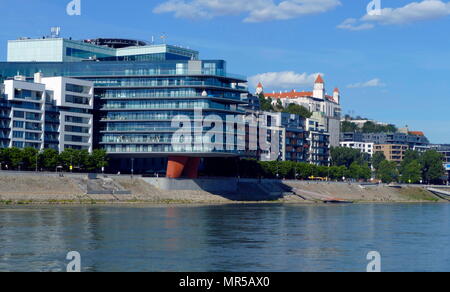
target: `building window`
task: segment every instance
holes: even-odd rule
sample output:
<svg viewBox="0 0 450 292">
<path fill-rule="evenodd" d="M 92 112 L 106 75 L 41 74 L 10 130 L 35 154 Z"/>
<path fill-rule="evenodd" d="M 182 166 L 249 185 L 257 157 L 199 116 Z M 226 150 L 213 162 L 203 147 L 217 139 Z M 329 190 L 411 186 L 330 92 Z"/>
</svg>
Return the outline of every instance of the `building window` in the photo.
<svg viewBox="0 0 450 292">
<path fill-rule="evenodd" d="M 88 87 L 79 85 L 71 84 L 67 83 L 69 84 L 66 84 L 66 91 L 72 92 L 76 93 L 89 94 L 89 92 L 90 88 Z"/>
<path fill-rule="evenodd" d="M 65 99 L 67 103 L 79 104 L 84 105 L 89 105 L 90 101 L 89 98 L 84 97 L 80 97 L 71 95 L 66 95 L 66 97 Z"/>
<path fill-rule="evenodd" d="M 24 122 L 22 121 L 14 121 L 13 123 L 13 127 L 16 128 L 24 128 Z"/>
<path fill-rule="evenodd" d="M 13 131 L 13 138 L 23 139 L 24 135 L 24 132 L 20 131 Z"/>
</svg>

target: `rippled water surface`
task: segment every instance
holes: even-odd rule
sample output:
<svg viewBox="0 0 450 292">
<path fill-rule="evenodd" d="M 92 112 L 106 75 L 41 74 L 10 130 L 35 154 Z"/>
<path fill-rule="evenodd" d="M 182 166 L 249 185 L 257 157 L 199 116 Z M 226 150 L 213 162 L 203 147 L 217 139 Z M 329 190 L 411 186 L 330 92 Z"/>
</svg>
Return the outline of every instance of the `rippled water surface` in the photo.
<svg viewBox="0 0 450 292">
<path fill-rule="evenodd" d="M 0 207 L 0 271 L 65 271 L 68 261 L 64 260 L 68 251 L 78 251 L 82 256 L 82 271 L 302 271 L 365 271 L 368 263 L 366 256 L 369 251 L 377 251 L 382 254 L 382 271 L 450 271 L 450 204 L 412 204 L 408 205 L 358 205 L 324 206 L 270 205 L 241 205 L 182 207 L 144 207 L 70 206 Z"/>
</svg>

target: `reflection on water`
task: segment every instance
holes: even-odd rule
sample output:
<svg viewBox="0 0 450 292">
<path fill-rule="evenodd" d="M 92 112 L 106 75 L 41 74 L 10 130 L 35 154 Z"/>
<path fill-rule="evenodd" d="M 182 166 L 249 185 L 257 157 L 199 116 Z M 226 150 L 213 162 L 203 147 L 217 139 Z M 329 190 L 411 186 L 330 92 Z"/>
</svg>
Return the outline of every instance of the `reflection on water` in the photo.
<svg viewBox="0 0 450 292">
<path fill-rule="evenodd" d="M 450 271 L 450 253 L 449 204 L 429 204 L 425 205 L 360 205 L 338 206 L 242 205 L 187 207 L 108 207 L 104 206 L 64 207 L 0 207 L 0 271 L 65 271 L 65 255 L 72 250 L 82 253 L 82 271 L 321 271 L 366 271 L 366 254 L 373 250 L 381 252 L 383 271 Z"/>
</svg>

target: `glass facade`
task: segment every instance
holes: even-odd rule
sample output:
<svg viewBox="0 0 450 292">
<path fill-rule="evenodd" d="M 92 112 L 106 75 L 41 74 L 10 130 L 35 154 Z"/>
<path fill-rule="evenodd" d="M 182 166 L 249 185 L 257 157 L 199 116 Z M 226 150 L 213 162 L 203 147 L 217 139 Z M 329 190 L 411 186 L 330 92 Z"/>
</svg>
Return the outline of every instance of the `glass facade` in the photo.
<svg viewBox="0 0 450 292">
<path fill-rule="evenodd" d="M 138 154 L 141 158 L 191 153 L 209 155 L 215 153 L 219 156 L 238 155 L 241 148 L 237 141 L 245 141 L 244 130 L 228 129 L 225 122 L 227 117 L 243 116 L 243 112 L 237 109 L 242 102 L 241 95 L 247 93 L 245 77 L 228 73 L 225 60 L 197 60 L 198 55 L 192 55 L 192 51 L 166 46 L 166 52 L 162 52 L 150 47 L 136 47 L 119 49 L 115 56 L 96 55 L 97 61 L 43 62 L 16 62 L 0 63 L 0 79 L 14 76 L 18 74 L 30 77 L 37 72 L 41 72 L 45 76 L 66 76 L 94 82 L 94 148 L 105 148 L 110 154 L 131 157 Z M 211 145 L 215 140 L 207 142 L 193 133 L 199 130 L 204 134 L 211 131 L 213 127 L 194 127 L 195 110 L 202 109 L 204 115 L 213 115 L 223 120 L 219 128 L 226 129 L 222 147 L 216 149 Z M 172 145 L 172 137 L 180 128 L 171 123 L 176 116 L 183 116 L 192 119 L 192 145 Z M 85 59 L 93 55 L 89 51 L 90 44 L 84 48 L 66 48 L 65 52 L 68 56 Z M 65 115 L 65 121 L 73 124 L 68 131 L 84 134 L 83 119 L 75 116 Z M 45 139 L 49 143 L 53 140 L 52 131 L 56 130 L 58 125 L 47 123 Z M 86 102 L 74 94 L 66 97 L 70 103 L 84 104 Z M 65 90 L 76 93 L 83 92 L 83 88 L 68 84 Z M 74 135 L 66 135 L 66 141 L 79 142 Z M 47 115 L 45 121 L 57 120 L 57 116 Z"/>
</svg>

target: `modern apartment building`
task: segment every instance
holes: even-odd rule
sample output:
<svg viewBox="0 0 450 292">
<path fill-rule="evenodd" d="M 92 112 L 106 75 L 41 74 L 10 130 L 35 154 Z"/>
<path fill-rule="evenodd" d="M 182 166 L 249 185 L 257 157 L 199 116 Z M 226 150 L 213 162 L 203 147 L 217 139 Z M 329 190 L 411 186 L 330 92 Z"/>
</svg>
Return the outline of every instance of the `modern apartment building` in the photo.
<svg viewBox="0 0 450 292">
<path fill-rule="evenodd" d="M 410 149 L 407 145 L 397 144 L 376 144 L 374 147 L 374 153 L 381 152 L 385 155 L 386 159 L 386 160 L 395 162 L 399 163 L 403 161 L 406 151 Z"/>
<path fill-rule="evenodd" d="M 324 117 L 319 113 L 313 113 L 313 116 L 307 120 L 306 127 L 308 134 L 308 162 L 320 166 L 330 166 L 330 134 L 327 130 L 327 128 L 324 123 Z"/>
<path fill-rule="evenodd" d="M 15 76 L 17 72 L 29 78 L 39 71 L 45 76 L 62 76 L 94 83 L 94 147 L 106 149 L 110 157 L 111 168 L 125 173 L 161 170 L 167 166 L 168 177 L 178 177 L 183 176 L 196 177 L 198 165 L 202 157 L 231 157 L 240 155 L 245 132 L 240 126 L 229 128 L 225 122 L 228 116 L 238 121 L 245 113 L 237 107 L 245 102 L 241 101 L 241 95 L 248 92 L 245 77 L 231 74 L 227 72 L 225 60 L 198 60 L 199 53 L 189 49 L 167 45 L 149 45 L 142 41 L 118 39 L 102 39 L 79 41 L 57 38 L 53 39 L 24 39 L 8 42 L 8 62 L 0 63 L 0 79 Z M 217 135 L 223 135 L 223 139 L 215 139 L 214 143 L 206 141 L 204 137 L 206 133 L 214 132 L 216 127 L 203 123 L 206 116 L 222 119 L 220 123 L 225 132 Z M 64 116 L 64 128 L 84 132 L 84 129 L 74 128 L 73 118 Z M 186 138 L 183 143 L 173 143 L 174 136 L 182 128 L 186 130 L 182 138 Z M 80 134 L 81 140 L 67 133 L 68 140 L 76 145 L 87 140 Z M 174 123 L 176 117 L 181 117 L 185 120 Z M 202 111 L 202 116 L 195 115 L 198 110 Z M 77 121 L 85 121 L 83 116 Z"/>
<path fill-rule="evenodd" d="M 280 150 L 281 148 L 282 161 L 307 162 L 308 158 L 308 150 L 309 146 L 308 141 L 308 133 L 306 130 L 306 119 L 297 115 L 285 113 L 276 113 L 270 115 L 271 120 L 268 122 L 269 126 L 274 126 L 280 128 L 281 139 Z"/>
<path fill-rule="evenodd" d="M 23 76 L 17 76 L 4 82 L 0 99 L 0 141 L 1 147 L 12 147 L 23 148 L 30 147 L 41 150 L 45 148 L 52 148 L 61 152 L 68 148 L 92 151 L 93 119 L 92 111 L 93 107 L 93 82 L 61 77 L 54 77 L 44 78 L 41 73 L 36 73 L 33 79 L 28 79 Z"/>
<path fill-rule="evenodd" d="M 359 150 L 363 153 L 366 153 L 372 157 L 374 153 L 374 143 L 355 142 L 342 142 L 341 141 L 340 146 L 346 148 L 350 148 Z"/>
<path fill-rule="evenodd" d="M 428 149 L 429 141 L 422 132 L 396 133 L 369 133 L 352 132 L 348 133 L 341 133 L 341 142 L 359 142 L 366 143 L 383 144 L 404 145 L 408 146 L 408 149 L 413 150 L 419 150 Z"/>
</svg>

